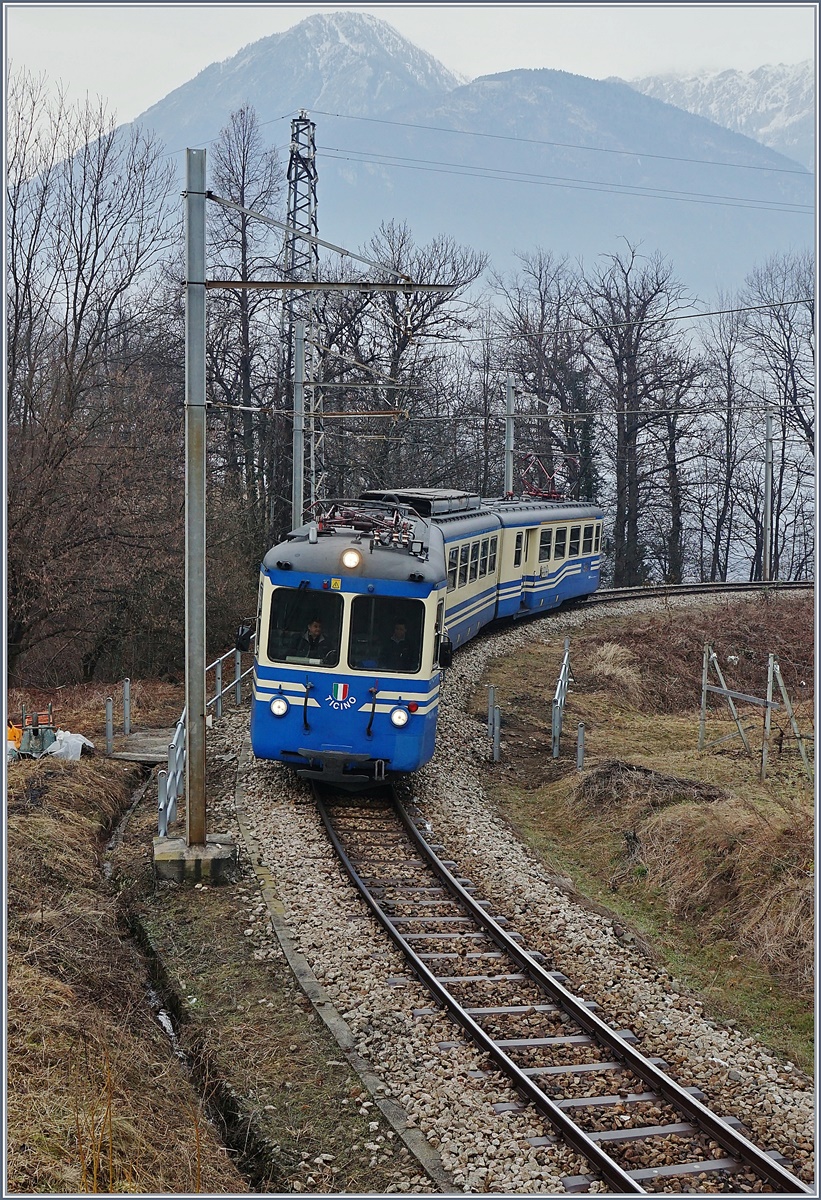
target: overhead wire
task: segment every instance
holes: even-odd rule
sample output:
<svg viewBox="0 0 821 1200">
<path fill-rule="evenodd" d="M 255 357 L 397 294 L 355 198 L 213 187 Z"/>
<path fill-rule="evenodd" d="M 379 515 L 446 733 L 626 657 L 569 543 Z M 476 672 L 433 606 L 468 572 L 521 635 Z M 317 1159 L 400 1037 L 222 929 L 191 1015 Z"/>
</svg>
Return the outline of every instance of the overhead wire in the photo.
<svg viewBox="0 0 821 1200">
<path fill-rule="evenodd" d="M 312 109 L 314 115 L 329 116 L 338 119 L 393 126 L 435 132 L 441 132 L 458 136 L 468 136 L 517 143 L 616 155 L 685 163 L 798 175 L 812 181 L 813 177 L 809 171 L 765 166 L 651 153 L 630 149 L 619 149 L 523 137 L 516 135 L 494 134 L 480 131 L 458 130 L 445 127 L 344 114 Z"/>
<path fill-rule="evenodd" d="M 792 202 L 720 195 L 708 193 L 692 193 L 663 188 L 647 188 L 635 185 L 600 182 L 572 177 L 551 176 L 533 173 L 450 163 L 439 160 L 416 159 L 327 146 L 317 147 L 336 161 L 379 165 L 383 167 L 431 173 L 551 187 L 692 203 L 804 215 L 812 215 L 815 209 L 810 205 L 796 204 Z"/>
</svg>

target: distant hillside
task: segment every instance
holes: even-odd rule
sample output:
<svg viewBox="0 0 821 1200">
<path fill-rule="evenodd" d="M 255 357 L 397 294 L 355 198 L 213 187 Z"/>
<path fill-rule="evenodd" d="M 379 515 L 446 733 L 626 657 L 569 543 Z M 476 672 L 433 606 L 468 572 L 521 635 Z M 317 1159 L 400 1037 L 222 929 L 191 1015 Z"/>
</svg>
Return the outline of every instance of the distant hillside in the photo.
<svg viewBox="0 0 821 1200">
<path fill-rule="evenodd" d="M 226 61 L 212 65 L 149 109 L 138 121 L 155 129 L 182 164 L 184 147 L 210 144 L 235 108 L 250 103 L 287 164 L 291 117 L 304 108 L 316 123 L 320 235 L 352 250 L 362 247 L 383 221 L 406 221 L 417 243 L 445 234 L 488 254 L 493 268 L 505 271 L 516 266 L 515 252 L 541 247 L 586 264 L 621 247 L 621 237 L 669 257 L 683 283 L 706 299 L 740 285 L 748 272 L 770 254 L 813 244 L 813 177 L 798 164 L 739 133 L 651 97 L 622 82 L 593 80 L 556 70 L 516 70 L 464 82 L 379 19 L 355 13 L 310 16 L 286 32 L 257 41 Z"/>
<path fill-rule="evenodd" d="M 814 170 L 816 146 L 815 117 L 815 72 L 812 60 L 792 65 L 766 65 L 750 72 L 733 70 L 705 71 L 690 75 L 674 74 L 652 76 L 626 81 L 644 94 L 669 103 L 753 138 Z"/>
</svg>

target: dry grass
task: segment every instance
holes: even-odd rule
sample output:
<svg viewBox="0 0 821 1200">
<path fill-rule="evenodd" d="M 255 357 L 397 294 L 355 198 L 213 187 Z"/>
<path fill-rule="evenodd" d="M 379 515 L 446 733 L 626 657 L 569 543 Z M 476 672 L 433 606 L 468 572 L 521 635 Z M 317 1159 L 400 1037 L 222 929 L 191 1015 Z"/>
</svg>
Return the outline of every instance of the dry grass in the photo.
<svg viewBox="0 0 821 1200">
<path fill-rule="evenodd" d="M 210 1191 L 244 1193 L 245 1183 L 212 1133 L 203 1129 L 197 1101 L 182 1068 L 153 1017 L 148 1000 L 146 968 L 119 925 L 116 896 L 101 875 L 102 842 L 128 804 L 137 777 L 134 768 L 96 757 L 71 763 L 48 759 L 11 764 L 8 775 L 7 1052 L 8 1112 L 7 1190 L 12 1193 L 181 1192 L 198 1190 L 197 1180 Z"/>
<path fill-rule="evenodd" d="M 594 648 L 584 665 L 587 677 L 597 689 L 607 690 L 619 703 L 625 703 L 637 708 L 641 707 L 644 695 L 641 676 L 635 664 L 636 660 L 635 655 L 629 650 L 615 642 L 606 642 Z"/>
<path fill-rule="evenodd" d="M 494 793 L 502 811 L 560 873 L 571 876 L 580 890 L 627 918 L 667 958 L 675 972 L 699 985 L 710 983 L 710 1000 L 716 1009 L 762 1031 L 797 1060 L 811 1068 L 814 927 L 813 799 L 784 710 L 776 712 L 766 781 L 759 779 L 764 710 L 743 709 L 754 753 L 747 757 L 738 738 L 703 752 L 697 751 L 703 645 L 711 641 L 723 665 L 729 688 L 764 696 L 769 652 L 776 652 L 804 733 L 812 733 L 813 613 L 812 600 L 803 597 L 726 603 L 625 619 L 593 621 L 571 637 L 571 662 L 575 681 L 569 690 L 560 760 L 549 757 L 549 702 L 561 662 L 562 644 L 546 630 L 524 660 L 518 657 L 494 664 L 487 682 L 495 684 L 503 718 L 503 764 Z M 710 708 L 708 739 L 736 730 L 723 703 Z M 586 763 L 581 776 L 575 770 L 575 730 L 579 721 L 585 724 Z M 476 701 L 477 716 L 487 709 L 482 691 Z M 522 686 L 525 680 L 545 680 L 544 688 Z"/>
<path fill-rule="evenodd" d="M 51 702 L 55 727 L 85 736 L 93 741 L 104 737 L 105 727 L 106 699 L 112 697 L 115 732 L 123 730 L 123 691 L 122 682 L 111 684 L 72 685 L 48 690 L 26 689 L 9 689 L 7 703 L 9 717 L 18 723 L 22 704 L 28 712 L 46 712 Z M 143 727 L 171 727 L 176 723 L 185 704 L 184 686 L 161 681 L 133 680 L 131 684 L 131 722 L 133 730 Z"/>
<path fill-rule="evenodd" d="M 748 599 L 723 601 L 701 608 L 671 609 L 640 615 L 608 624 L 608 641 L 616 642 L 626 662 L 640 665 L 641 691 L 635 706 L 645 711 L 676 713 L 699 706 L 704 644 L 711 643 L 731 689 L 762 697 L 766 691 L 768 654 L 775 654 L 793 704 L 812 706 L 814 667 L 813 643 L 814 603 L 812 595 L 780 596 L 766 595 Z M 591 673 L 600 647 L 592 646 L 583 668 Z"/>
<path fill-rule="evenodd" d="M 398 1177 L 417 1174 L 373 1107 L 365 1107 L 361 1086 L 282 960 L 259 962 L 246 932 L 250 898 L 257 891 L 247 878 L 221 888 L 198 890 L 153 884 L 152 843 L 156 828 L 155 786 L 130 816 L 126 835 L 107 853 L 109 835 L 130 803 L 139 777 L 136 768 L 98 755 L 70 762 L 47 758 L 10 763 L 8 781 L 7 1192 L 32 1194 L 113 1192 L 158 1194 L 282 1192 L 383 1194 Z M 131 694 L 159 701 L 157 709 L 143 703 L 146 725 L 157 725 L 179 712 L 180 700 L 163 685 L 140 685 Z M 149 989 L 153 981 L 178 1021 L 178 1044 L 188 1056 L 184 1066 L 153 1014 Z M 209 765 L 209 793 L 231 794 L 235 766 L 232 754 L 215 754 Z M 82 714 L 94 713 L 99 697 L 72 688 L 65 726 L 92 733 Z M 159 957 L 160 979 L 131 936 L 137 926 Z M 25 697 L 30 710 L 41 705 L 42 697 Z M 104 859 L 113 872 L 109 883 L 102 870 Z"/>
<path fill-rule="evenodd" d="M 625 762 L 600 763 L 580 780 L 567 803 L 576 818 L 582 809 L 607 813 L 626 842 L 609 885 L 615 889 L 635 875 L 639 863 L 646 883 L 662 896 L 665 906 L 675 917 L 699 928 L 701 941 L 727 940 L 737 943 L 758 962 L 767 966 L 789 989 L 809 999 L 813 988 L 814 892 L 811 814 L 804 808 L 764 807 L 697 780 L 667 776 Z"/>
<path fill-rule="evenodd" d="M 572 803 L 574 808 L 580 804 L 593 809 L 618 809 L 622 819 L 628 814 L 635 819 L 666 806 L 688 800 L 713 802 L 721 799 L 726 795 L 721 788 L 696 780 L 667 775 L 646 767 L 617 760 L 607 760 L 595 765 L 582 776 L 574 793 Z"/>
</svg>

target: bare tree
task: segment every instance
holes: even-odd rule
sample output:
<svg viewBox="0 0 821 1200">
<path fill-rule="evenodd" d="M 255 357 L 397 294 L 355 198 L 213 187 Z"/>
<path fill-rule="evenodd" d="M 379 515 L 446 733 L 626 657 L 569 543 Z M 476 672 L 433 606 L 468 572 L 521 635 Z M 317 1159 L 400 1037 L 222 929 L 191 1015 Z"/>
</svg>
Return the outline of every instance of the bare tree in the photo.
<svg viewBox="0 0 821 1200">
<path fill-rule="evenodd" d="M 810 453 L 814 454 L 815 409 L 814 278 L 813 260 L 809 252 L 772 257 L 748 276 L 740 302 L 749 310 L 745 313 L 743 336 L 755 364 L 766 382 L 767 399 L 784 413 L 785 422 L 805 441 Z"/>
<path fill-rule="evenodd" d="M 522 267 L 510 280 L 496 275 L 493 286 L 505 304 L 501 325 L 508 344 L 505 359 L 522 392 L 520 415 L 532 412 L 532 420 L 521 419 L 517 428 L 519 441 L 541 460 L 550 480 L 562 480 L 565 491 L 572 496 L 594 497 L 598 481 L 593 459 L 595 431 L 594 400 L 591 390 L 591 373 L 582 351 L 586 334 L 576 318 L 578 280 L 566 264 L 540 248 L 533 252 L 518 255 Z"/>
<path fill-rule="evenodd" d="M 457 402 L 454 414 L 465 422 L 460 440 L 469 462 L 473 463 L 470 486 L 484 496 L 502 493 L 504 482 L 504 429 L 502 418 L 505 411 L 506 375 L 504 357 L 499 349 L 505 338 L 498 311 L 487 304 L 478 311 L 471 347 L 468 351 L 463 389 L 454 389 Z"/>
<path fill-rule="evenodd" d="M 131 445 L 120 420 L 127 410 L 141 427 L 132 405 L 122 407 L 124 398 L 143 396 L 146 414 L 152 405 L 140 381 L 138 335 L 145 317 L 137 285 L 154 272 L 178 232 L 169 205 L 174 166 L 163 157 L 161 147 L 138 129 L 120 129 L 100 102 L 69 106 L 61 95 L 48 103 L 46 83 L 24 73 L 14 76 L 9 91 L 10 140 L 7 186 L 8 487 L 8 658 L 11 671 L 26 651 L 49 640 L 65 647 L 74 639 L 81 655 L 119 601 L 113 580 L 128 578 L 127 558 L 134 553 L 134 537 L 152 541 L 152 524 L 137 534 L 134 502 L 120 506 L 126 476 L 123 446 L 137 453 L 144 487 L 151 490 L 144 440 Z"/>
<path fill-rule="evenodd" d="M 641 584 L 647 577 L 646 549 L 642 541 L 642 508 L 646 493 L 642 454 L 648 428 L 658 421 L 670 384 L 670 368 L 676 357 L 672 349 L 676 332 L 668 322 L 679 310 L 685 298 L 684 287 L 676 281 L 671 266 L 658 254 L 645 259 L 628 243 L 624 252 L 605 257 L 604 264 L 583 277 L 583 290 L 577 303 L 578 317 L 589 333 L 582 349 L 613 427 L 609 440 L 615 492 L 614 533 L 614 583 L 625 585 Z"/>
<path fill-rule="evenodd" d="M 363 256 L 383 266 L 369 270 L 367 277 L 383 279 L 392 271 L 419 283 L 453 285 L 445 293 L 387 292 L 326 302 L 319 307 L 321 380 L 351 383 L 351 391 L 336 386 L 330 393 L 335 411 L 345 412 L 345 405 L 357 404 L 356 412 L 372 412 L 374 416 L 334 422 L 330 436 L 341 450 L 343 429 L 346 449 L 360 464 L 346 473 L 351 484 L 360 478 L 370 486 L 393 486 L 414 474 L 418 479 L 418 464 L 439 452 L 440 427 L 435 423 L 448 409 L 442 382 L 452 337 L 469 326 L 474 303 L 466 293 L 485 268 L 485 256 L 457 245 L 451 238 L 439 237 L 425 247 L 417 247 L 406 225 L 383 224 L 363 251 Z M 353 281 L 364 276 L 345 268 L 339 276 Z M 340 468 L 331 466 L 331 480 Z"/>
<path fill-rule="evenodd" d="M 269 522 L 275 474 L 283 472 L 287 440 L 286 423 L 274 412 L 279 396 L 278 363 L 277 303 L 268 292 L 243 289 L 210 292 L 207 350 L 212 392 L 222 421 L 211 422 L 216 435 L 221 430 L 226 466 L 234 484 L 236 500 L 246 514 L 244 542 L 248 559 L 255 562 L 270 536 Z M 210 166 L 213 190 L 219 197 L 247 210 L 272 215 L 282 196 L 284 175 L 277 151 L 264 145 L 255 109 L 247 105 L 232 113 L 211 151 Z M 273 228 L 235 208 L 210 205 L 209 271 L 214 278 L 242 281 L 273 277 L 277 248 Z"/>
</svg>

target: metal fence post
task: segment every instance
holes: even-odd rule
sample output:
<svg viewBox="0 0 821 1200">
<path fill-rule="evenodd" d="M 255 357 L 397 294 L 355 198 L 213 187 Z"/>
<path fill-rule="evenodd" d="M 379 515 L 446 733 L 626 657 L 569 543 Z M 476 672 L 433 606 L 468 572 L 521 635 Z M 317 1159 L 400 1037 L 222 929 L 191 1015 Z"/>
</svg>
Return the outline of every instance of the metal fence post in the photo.
<svg viewBox="0 0 821 1200">
<path fill-rule="evenodd" d="M 582 770 L 584 762 L 584 741 L 585 727 L 583 722 L 578 723 L 577 744 L 577 760 L 576 764 L 578 770 Z"/>
<path fill-rule="evenodd" d="M 703 655 L 702 678 L 701 703 L 698 747 L 699 751 L 704 750 L 706 735 L 707 688 L 708 679 L 709 657 L 711 648 L 709 644 L 705 644 Z"/>
<path fill-rule="evenodd" d="M 185 791 L 186 773 L 185 769 L 186 761 L 186 736 L 185 729 L 187 716 L 179 723 L 175 737 L 175 743 L 176 796 L 181 797 Z"/>
<path fill-rule="evenodd" d="M 499 706 L 495 706 L 493 714 L 493 761 L 497 763 L 500 759 L 500 742 L 501 712 Z"/>
<path fill-rule="evenodd" d="M 215 681 L 216 695 L 215 714 L 218 719 L 222 716 L 222 693 L 223 689 L 222 678 L 222 658 L 216 662 L 215 671 Z"/>
<path fill-rule="evenodd" d="M 235 648 L 234 654 L 235 676 L 235 702 L 238 707 L 241 703 L 242 695 L 241 670 L 241 652 Z"/>
<path fill-rule="evenodd" d="M 124 723 L 124 732 L 125 736 L 129 736 L 131 731 L 131 699 L 130 678 L 123 679 L 123 701 Z"/>
<path fill-rule="evenodd" d="M 109 756 L 113 751 L 113 697 L 107 697 L 106 702 L 106 751 Z"/>
<path fill-rule="evenodd" d="M 774 674 L 779 686 L 786 711 L 791 724 L 806 773 L 812 783 L 813 775 L 808 759 L 803 736 L 798 725 L 791 702 L 781 675 L 779 663 L 775 661 L 773 665 Z"/>
<path fill-rule="evenodd" d="M 765 710 L 761 765 L 760 777 L 762 781 L 766 778 L 766 774 L 769 744 L 771 729 L 772 704 L 774 676 L 774 654 L 770 653 L 768 660 L 767 704 Z"/>
<path fill-rule="evenodd" d="M 495 686 L 488 686 L 488 736 L 493 738 L 494 724 L 495 696 Z"/>
<path fill-rule="evenodd" d="M 166 770 L 160 770 L 158 773 L 158 832 L 160 837 L 165 837 L 167 833 L 168 822 L 167 803 L 167 786 L 168 774 Z"/>
<path fill-rule="evenodd" d="M 559 700 L 554 698 L 552 704 L 552 756 L 554 759 L 559 757 L 559 745 L 561 730 L 561 709 Z"/>
</svg>

